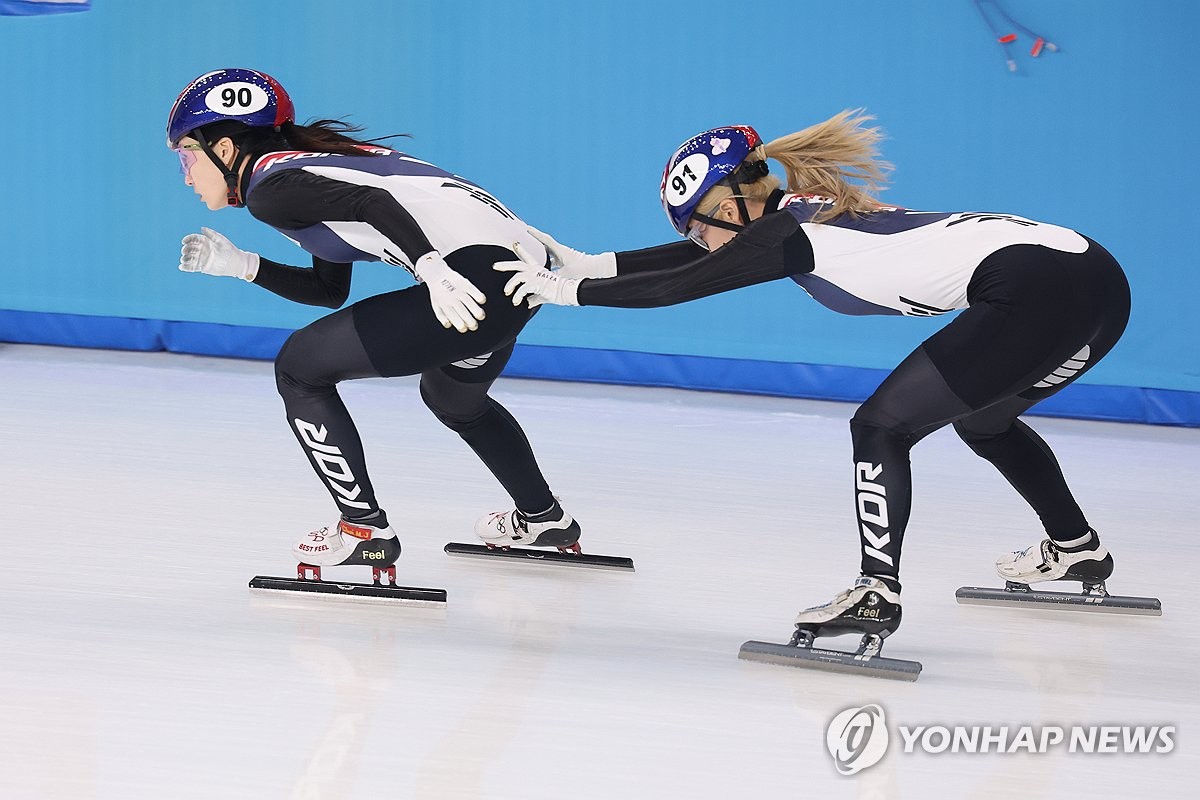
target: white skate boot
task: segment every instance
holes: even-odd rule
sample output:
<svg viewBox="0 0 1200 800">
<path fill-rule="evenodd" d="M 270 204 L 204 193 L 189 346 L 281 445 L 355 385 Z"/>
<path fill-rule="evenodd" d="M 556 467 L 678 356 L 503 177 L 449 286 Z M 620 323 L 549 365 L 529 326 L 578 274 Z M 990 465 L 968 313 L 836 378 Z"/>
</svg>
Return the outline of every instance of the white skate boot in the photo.
<svg viewBox="0 0 1200 800">
<path fill-rule="evenodd" d="M 380 512 L 380 516 L 369 523 L 349 521 L 341 518 L 335 526 L 322 528 L 309 533 L 293 547 L 293 552 L 303 564 L 319 567 L 341 565 L 357 565 L 370 566 L 381 570 L 391 567 L 399 557 L 401 549 L 397 536 L 387 523 L 386 515 Z"/>
<path fill-rule="evenodd" d="M 475 534 L 490 548 L 526 547 L 555 547 L 561 550 L 579 552 L 580 526 L 556 501 L 553 507 L 543 514 L 528 516 L 516 509 L 510 511 L 489 513 L 475 523 Z"/>
<path fill-rule="evenodd" d="M 964 586 L 956 590 L 956 599 L 963 604 L 986 605 L 1060 610 L 1093 611 L 1154 616 L 1161 616 L 1161 603 L 1159 598 L 1110 595 L 1105 583 L 1114 570 L 1114 560 L 1093 530 L 1069 546 L 1046 539 L 1023 550 L 1004 555 L 996 561 L 996 571 L 1006 582 L 1004 589 Z M 1081 593 L 1049 591 L 1031 588 L 1030 584 L 1058 580 L 1081 582 Z"/>
<path fill-rule="evenodd" d="M 556 498 L 553 506 L 544 513 L 529 516 L 518 510 L 489 513 L 475 523 L 475 533 L 484 544 L 450 542 L 443 548 L 447 555 L 542 564 L 569 565 L 575 567 L 634 571 L 633 560 L 628 557 L 587 554 L 582 552 L 579 542 L 581 531 L 579 523 L 563 509 Z M 558 548 L 548 552 L 529 548 Z"/>
<path fill-rule="evenodd" d="M 279 592 L 308 594 L 358 601 L 411 603 L 444 607 L 446 596 L 445 589 L 402 586 L 397 585 L 395 564 L 401 552 L 400 541 L 388 524 L 386 514 L 382 510 L 367 522 L 341 519 L 333 526 L 312 531 L 294 545 L 293 552 L 300 561 L 295 578 L 257 576 L 250 581 L 251 590 L 273 593 Z M 372 570 L 372 584 L 322 580 L 321 569 L 330 566 L 369 566 Z"/>
<path fill-rule="evenodd" d="M 1090 538 L 1080 545 L 1073 547 L 1064 547 L 1047 538 L 1039 544 L 1000 557 L 995 563 L 998 575 L 1010 582 L 1027 585 L 1038 582 L 1061 580 L 1077 580 L 1088 586 L 1102 585 L 1113 573 L 1113 559 L 1094 532 L 1090 532 Z"/>
</svg>

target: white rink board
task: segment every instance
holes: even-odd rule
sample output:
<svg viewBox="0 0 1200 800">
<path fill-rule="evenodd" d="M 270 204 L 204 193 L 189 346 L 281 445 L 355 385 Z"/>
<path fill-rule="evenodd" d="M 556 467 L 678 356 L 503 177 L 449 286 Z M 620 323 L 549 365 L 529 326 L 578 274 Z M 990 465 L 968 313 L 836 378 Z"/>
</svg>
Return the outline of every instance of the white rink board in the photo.
<svg viewBox="0 0 1200 800">
<path fill-rule="evenodd" d="M 1200 555 L 1195 519 L 1200 430 L 1042 419 L 1031 423 L 1055 448 L 1079 499 L 1117 560 L 1111 592 L 1162 597 L 1162 619 L 959 606 L 953 596 L 958 585 L 993 585 L 992 559 L 1039 539 L 1037 521 L 1001 477 L 945 430 L 914 450 L 915 499 L 903 568 L 905 623 L 883 652 L 925 663 L 919 682 L 907 684 L 740 662 L 737 649 L 745 639 L 785 641 L 796 608 L 829 599 L 857 574 L 846 404 L 664 390 L 501 380 L 495 395 L 523 422 L 555 491 L 583 525 L 585 550 L 634 558 L 633 574 L 452 559 L 441 552 L 448 540 L 468 541 L 475 516 L 505 506 L 507 498 L 468 449 L 424 410 L 413 379 L 360 382 L 342 392 L 362 431 L 377 491 L 404 543 L 399 582 L 449 590 L 445 611 L 252 596 L 245 584 L 255 574 L 292 574 L 291 541 L 336 515 L 284 422 L 270 364 L 179 356 L 0 345 L 3 505 L 8 561 L 0 591 L 0 793 L 3 798 L 430 798 L 1057 798 L 1190 797 L 1200 771 L 1198 623 L 1188 596 Z M 864 703 L 881 703 L 892 725 L 1177 725 L 1176 750 L 1168 755 L 904 755 L 897 733 L 883 762 L 850 779 L 837 775 L 823 740 L 833 714 Z M 370 580 L 365 569 L 345 571 L 345 580 Z"/>
</svg>

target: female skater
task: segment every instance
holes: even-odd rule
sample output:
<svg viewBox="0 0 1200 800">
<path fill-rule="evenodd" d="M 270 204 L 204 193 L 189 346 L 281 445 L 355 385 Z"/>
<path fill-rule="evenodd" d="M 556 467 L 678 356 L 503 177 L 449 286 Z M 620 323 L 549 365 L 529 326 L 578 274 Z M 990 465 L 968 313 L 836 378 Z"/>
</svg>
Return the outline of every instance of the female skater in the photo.
<svg viewBox="0 0 1200 800">
<path fill-rule="evenodd" d="M 878 642 L 896 629 L 901 619 L 899 563 L 911 496 L 910 449 L 926 435 L 949 423 L 974 452 L 992 463 L 1039 515 L 1048 539 L 996 562 L 1000 576 L 1019 583 L 1064 579 L 1099 585 L 1111 574 L 1114 563 L 1073 498 L 1050 448 L 1018 416 L 1087 372 L 1114 346 L 1127 324 L 1130 306 L 1128 283 L 1119 265 L 1100 245 L 1075 231 L 1007 214 L 918 212 L 881 204 L 875 197 L 889 167 L 877 158 L 878 132 L 860 112 L 845 111 L 822 123 L 765 144 L 750 126 L 711 129 L 685 142 L 668 160 L 661 188 L 662 203 L 675 229 L 690 240 L 637 251 L 586 255 L 539 234 L 555 262 L 572 267 L 572 277 L 549 271 L 530 254 L 496 268 L 515 273 L 506 288 L 514 303 L 638 307 L 665 306 L 779 278 L 791 278 L 820 303 L 840 313 L 928 316 L 966 309 L 901 362 L 851 420 L 856 517 L 861 547 L 861 577 L 831 602 L 800 612 L 797 629 L 813 636 L 857 632 Z M 768 171 L 768 156 L 785 166 L 786 189 Z M 581 268 L 616 277 L 580 280 Z"/>
<path fill-rule="evenodd" d="M 240 249 L 210 228 L 184 238 L 180 270 L 241 278 L 295 302 L 338 308 L 348 298 L 352 261 L 383 261 L 410 271 L 419 285 L 369 298 L 302 328 L 290 336 L 275 360 L 276 379 L 290 426 L 340 512 L 338 524 L 306 534 L 293 548 L 300 561 L 315 566 L 357 564 L 385 568 L 396 562 L 401 547 L 368 477 L 360 437 L 335 387 L 342 380 L 420 374 L 420 396 L 439 420 L 462 437 L 514 499 L 515 511 L 486 515 L 475 526 L 485 543 L 575 547 L 581 528 L 553 498 L 520 425 L 487 392 L 512 354 L 515 338 L 532 315 L 530 308 L 495 302 L 484 315 L 484 291 L 498 293 L 504 279 L 491 269 L 492 262 L 512 257 L 514 242 L 540 256 L 542 248 L 518 218 L 482 188 L 422 160 L 349 137 L 358 130 L 328 119 L 297 126 L 290 96 L 273 77 L 250 69 L 222 69 L 200 76 L 182 91 L 169 116 L 166 142 L 179 156 L 185 181 L 211 210 L 239 205 L 313 254 L 312 269 L 286 266 Z"/>
</svg>

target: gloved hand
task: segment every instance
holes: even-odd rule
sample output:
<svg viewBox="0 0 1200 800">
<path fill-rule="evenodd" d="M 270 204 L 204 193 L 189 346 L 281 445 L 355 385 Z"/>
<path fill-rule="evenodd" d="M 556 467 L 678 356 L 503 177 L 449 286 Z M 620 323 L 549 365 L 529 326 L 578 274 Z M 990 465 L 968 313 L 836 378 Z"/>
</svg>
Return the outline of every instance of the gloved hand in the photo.
<svg viewBox="0 0 1200 800">
<path fill-rule="evenodd" d="M 187 272 L 201 272 L 209 275 L 235 277 L 248 281 L 253 281 L 257 274 L 260 258 L 258 254 L 238 249 L 231 241 L 221 234 L 203 226 L 200 234 L 189 234 L 183 238 L 179 270 Z"/>
<path fill-rule="evenodd" d="M 445 328 L 455 327 L 460 333 L 477 330 L 479 320 L 485 319 L 485 313 L 481 307 L 487 297 L 467 279 L 452 269 L 437 251 L 432 251 L 417 259 L 414 266 L 415 275 L 429 288 L 431 305 L 437 318 Z"/>
<path fill-rule="evenodd" d="M 577 291 L 581 278 L 568 277 L 564 275 L 565 270 L 554 271 L 544 268 L 540 262 L 518 245 L 513 246 L 521 261 L 495 262 L 492 268 L 498 271 L 515 273 L 505 286 L 505 293 L 512 297 L 513 306 L 518 306 L 528 298 L 528 304 L 532 308 L 545 303 L 578 306 Z M 586 258 L 596 258 L 580 253 Z"/>
<path fill-rule="evenodd" d="M 559 274 L 567 278 L 608 278 L 617 276 L 616 254 L 612 251 L 599 254 L 587 254 L 573 249 L 558 242 L 550 236 L 532 227 L 527 227 L 528 232 L 545 246 L 550 256 L 552 267 L 557 267 Z M 526 256 L 518 251 L 518 255 L 526 262 Z"/>
</svg>

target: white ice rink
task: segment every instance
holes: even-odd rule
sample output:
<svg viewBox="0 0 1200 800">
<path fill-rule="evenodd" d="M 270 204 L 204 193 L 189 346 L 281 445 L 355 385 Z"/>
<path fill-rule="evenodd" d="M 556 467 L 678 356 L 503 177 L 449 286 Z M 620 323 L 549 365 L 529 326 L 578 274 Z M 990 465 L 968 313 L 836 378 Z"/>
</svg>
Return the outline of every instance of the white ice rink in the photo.
<svg viewBox="0 0 1200 800">
<path fill-rule="evenodd" d="M 744 639 L 787 640 L 795 611 L 846 588 L 858 569 L 849 474 L 849 405 L 666 390 L 501 380 L 495 395 L 523 422 L 555 491 L 583 525 L 585 550 L 634 558 L 636 574 L 451 559 L 441 552 L 446 541 L 469 541 L 474 518 L 509 501 L 471 452 L 424 409 L 412 379 L 360 382 L 342 391 L 362 431 L 377 492 L 402 540 L 401 583 L 448 589 L 445 611 L 255 596 L 246 587 L 251 576 L 293 573 L 292 540 L 337 514 L 285 425 L 269 364 L 167 355 L 0 345 L 4 560 L 0 597 L 0 799 L 422 798 L 1176 798 L 1193 797 L 1200 774 L 1200 655 L 1195 587 L 1200 554 L 1196 517 L 1200 430 L 1044 419 L 1031 422 L 1054 447 L 1085 511 L 1117 559 L 1112 592 L 1162 597 L 1162 618 L 958 606 L 953 593 L 959 585 L 994 585 L 993 558 L 1039 540 L 1037 520 L 996 472 L 944 430 L 914 450 L 915 499 L 903 565 L 905 623 L 883 652 L 924 662 L 921 679 L 912 684 L 739 662 Z M 1170 754 L 904 754 L 895 726 L 1175 725 L 1178 729 Z M 825 747 L 825 728 L 835 713 L 868 702 L 884 706 L 894 738 L 884 761 L 852 778 L 839 776 Z M 326 576 L 370 580 L 363 567 Z"/>
</svg>

